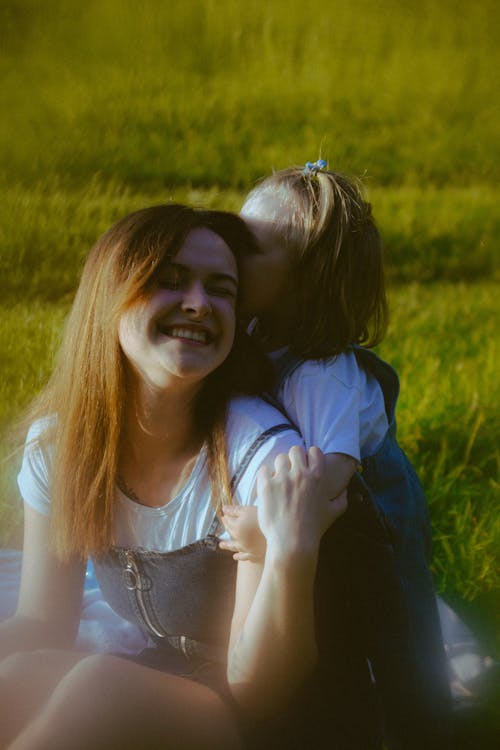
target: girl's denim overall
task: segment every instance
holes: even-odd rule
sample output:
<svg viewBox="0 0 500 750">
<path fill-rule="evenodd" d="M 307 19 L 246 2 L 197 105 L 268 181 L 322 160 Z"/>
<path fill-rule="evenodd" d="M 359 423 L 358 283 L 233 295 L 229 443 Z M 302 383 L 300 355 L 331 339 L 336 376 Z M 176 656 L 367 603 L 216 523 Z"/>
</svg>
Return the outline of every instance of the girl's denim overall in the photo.
<svg viewBox="0 0 500 750">
<path fill-rule="evenodd" d="M 153 646 L 135 657 L 127 657 L 151 667 L 190 678 L 208 685 L 230 700 L 226 677 L 227 650 L 231 620 L 234 607 L 236 565 L 231 554 L 220 549 L 217 533 L 220 522 L 214 510 L 214 518 L 207 536 L 179 549 L 167 552 L 158 552 L 137 548 L 114 547 L 94 561 L 95 574 L 105 598 L 114 610 L 124 618 L 139 625 L 150 637 Z M 231 481 L 231 490 L 235 489 L 250 461 L 264 441 L 272 435 L 290 429 L 290 424 L 283 423 L 266 430 L 250 446 Z"/>
<path fill-rule="evenodd" d="M 444 651 L 432 578 L 429 568 L 431 534 L 428 512 L 422 488 L 414 470 L 396 440 L 395 408 L 399 390 L 399 380 L 394 370 L 369 350 L 355 346 L 354 351 L 359 365 L 377 379 L 383 391 L 389 428 L 380 450 L 362 461 L 362 469 L 350 483 L 348 512 L 328 530 L 322 541 L 316 584 L 316 619 L 317 639 L 321 657 L 314 707 L 319 740 L 335 737 L 339 748 L 353 750 L 380 747 L 382 735 L 389 750 L 442 748 L 446 746 L 449 728 L 449 691 Z M 278 384 L 301 363 L 287 351 L 275 363 Z M 314 747 L 314 740 L 303 739 L 288 747 Z M 325 710 L 330 718 L 324 722 Z"/>
</svg>

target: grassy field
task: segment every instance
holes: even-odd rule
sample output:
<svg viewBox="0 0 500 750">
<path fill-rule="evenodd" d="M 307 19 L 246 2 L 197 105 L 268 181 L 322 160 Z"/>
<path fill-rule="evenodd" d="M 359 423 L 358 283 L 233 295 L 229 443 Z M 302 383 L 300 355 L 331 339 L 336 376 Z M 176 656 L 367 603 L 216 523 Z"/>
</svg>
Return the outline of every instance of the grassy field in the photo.
<svg viewBox="0 0 500 750">
<path fill-rule="evenodd" d="M 500 590 L 495 554 L 499 544 L 498 483 L 498 418 L 496 291 L 500 228 L 498 108 L 495 103 L 499 63 L 495 1 L 361 0 L 357 3 L 290 0 L 182 0 L 133 2 L 129 0 L 4 0 L 0 7 L 0 64 L 2 100 L 6 103 L 0 125 L 0 247 L 1 321 L 0 427 L 4 431 L 46 378 L 83 258 L 98 234 L 115 218 L 146 204 L 172 199 L 237 210 L 245 191 L 270 170 L 324 155 L 335 168 L 363 178 L 384 238 L 392 315 L 391 331 L 379 351 L 399 369 L 402 381 L 399 418 L 401 440 L 419 470 L 429 498 L 436 539 L 434 567 L 441 592 L 473 603 L 492 628 L 494 604 Z M 3 543 L 19 541 L 19 518 L 14 481 L 17 457 L 2 466 L 0 514 Z M 1 453 L 8 454 L 13 445 L 4 438 Z"/>
<path fill-rule="evenodd" d="M 84 257 L 100 232 L 122 215 L 145 205 L 172 199 L 207 206 L 239 210 L 244 194 L 216 186 L 206 189 L 189 186 L 143 190 L 111 180 L 105 182 L 96 175 L 85 187 L 65 187 L 57 180 L 26 188 L 18 185 L 6 187 L 0 209 L 0 273 L 3 301 L 24 298 L 56 301 L 73 289 Z M 480 190 L 472 187 L 445 190 L 432 187 L 422 190 L 409 186 L 378 186 L 369 188 L 369 196 L 384 239 L 387 275 L 392 282 L 449 280 L 455 281 L 499 278 L 499 268 L 496 256 L 500 231 L 499 194 L 487 185 Z"/>
<path fill-rule="evenodd" d="M 0 15 L 3 53 L 1 67 L 4 97 L 9 104 L 0 124 L 0 162 L 9 176 L 27 185 L 55 171 L 65 183 L 86 183 L 91 173 L 136 184 L 220 185 L 244 188 L 271 168 L 313 158 L 319 150 L 342 169 L 376 178 L 379 184 L 456 185 L 492 184 L 498 173 L 497 111 L 495 107 L 495 62 L 499 63 L 495 23 L 498 5 L 492 0 L 468 3 L 463 0 L 376 0 L 359 0 L 355 7 L 348 2 L 313 0 L 236 1 L 232 0 L 144 0 L 140 5 L 130 0 L 46 0 L 2 0 Z"/>
</svg>

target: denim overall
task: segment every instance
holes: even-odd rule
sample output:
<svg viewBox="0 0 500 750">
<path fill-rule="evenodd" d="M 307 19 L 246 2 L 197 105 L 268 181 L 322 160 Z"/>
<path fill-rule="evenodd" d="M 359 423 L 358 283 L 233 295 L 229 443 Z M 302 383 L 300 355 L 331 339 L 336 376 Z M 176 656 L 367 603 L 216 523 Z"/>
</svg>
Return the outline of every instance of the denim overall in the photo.
<svg viewBox="0 0 500 750">
<path fill-rule="evenodd" d="M 311 749 L 330 741 L 337 750 L 362 750 L 381 747 L 382 737 L 388 750 L 417 750 L 446 747 L 448 741 L 450 700 L 445 657 L 432 578 L 429 568 L 431 533 L 428 512 L 422 488 L 414 470 L 396 440 L 395 408 L 399 390 L 399 380 L 394 370 L 371 351 L 357 346 L 353 350 L 360 366 L 375 377 L 382 388 L 389 427 L 386 437 L 376 453 L 363 459 L 360 472 L 354 476 L 348 491 L 348 510 L 326 533 L 322 541 L 315 588 L 316 633 L 320 657 L 319 668 L 308 696 L 302 696 L 299 711 L 293 711 L 287 724 L 293 726 L 293 716 L 309 717 L 307 734 L 300 735 L 305 721 L 299 721 L 279 747 Z M 277 385 L 301 363 L 294 355 L 286 352 L 275 361 Z"/>
<path fill-rule="evenodd" d="M 227 651 L 231 620 L 234 607 L 236 565 L 231 553 L 220 550 L 217 532 L 220 522 L 214 510 L 214 517 L 207 536 L 181 548 L 166 552 L 159 552 L 138 548 L 114 547 L 94 560 L 95 573 L 105 599 L 118 614 L 141 627 L 149 635 L 152 646 L 136 656 L 127 657 L 142 664 L 201 682 L 216 690 L 231 703 L 226 677 Z M 272 427 L 264 432 L 251 444 L 231 481 L 231 491 L 235 490 L 240 479 L 258 448 L 271 436 L 290 429 L 290 424 L 283 423 Z"/>
</svg>

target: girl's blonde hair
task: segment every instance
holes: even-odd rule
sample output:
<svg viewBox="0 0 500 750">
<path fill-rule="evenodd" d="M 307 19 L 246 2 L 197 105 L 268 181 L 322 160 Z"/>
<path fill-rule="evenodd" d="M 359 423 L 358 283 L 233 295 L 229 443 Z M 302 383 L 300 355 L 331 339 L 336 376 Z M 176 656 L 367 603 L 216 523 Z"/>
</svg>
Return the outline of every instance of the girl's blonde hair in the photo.
<svg viewBox="0 0 500 750">
<path fill-rule="evenodd" d="M 181 205 L 171 204 L 155 206 L 134 212 L 116 223 L 97 241 L 85 264 L 51 379 L 30 410 L 29 420 L 57 414 L 39 440 L 45 447 L 50 446 L 53 457 L 53 470 L 51 478 L 52 536 L 55 550 L 60 557 L 98 555 L 113 543 L 115 489 L 126 398 L 125 359 L 118 341 L 118 321 L 123 312 L 139 300 L 146 297 L 154 286 L 156 274 L 166 257 L 176 254 L 189 232 L 198 227 L 205 227 L 221 236 L 234 253 L 249 250 L 254 241 L 240 218 L 224 212 L 195 210 Z M 234 346 L 227 360 L 205 380 L 197 405 L 196 418 L 207 443 L 209 470 L 215 500 L 219 505 L 230 499 L 225 440 L 225 419 L 227 402 L 235 393 L 258 393 L 267 386 L 269 374 L 265 358 L 237 324 Z"/>
<path fill-rule="evenodd" d="M 369 347 L 375 346 L 384 336 L 387 325 L 387 309 L 380 237 L 371 212 L 371 206 L 364 198 L 357 182 L 335 172 L 292 167 L 277 172 L 265 179 L 252 190 L 245 200 L 245 205 L 271 197 L 278 207 L 274 217 L 274 225 L 279 237 L 290 250 L 293 276 L 294 304 L 297 312 L 291 349 L 299 356 L 305 358 L 323 358 L 343 352 L 350 344 L 357 343 Z"/>
</svg>

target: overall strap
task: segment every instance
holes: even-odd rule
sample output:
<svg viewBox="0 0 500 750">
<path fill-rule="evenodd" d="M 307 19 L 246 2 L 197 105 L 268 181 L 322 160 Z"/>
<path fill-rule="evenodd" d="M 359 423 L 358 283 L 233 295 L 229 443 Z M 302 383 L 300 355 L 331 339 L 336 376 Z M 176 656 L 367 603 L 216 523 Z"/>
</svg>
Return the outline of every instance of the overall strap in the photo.
<svg viewBox="0 0 500 750">
<path fill-rule="evenodd" d="M 248 467 L 252 459 L 262 445 L 268 438 L 288 430 L 294 430 L 293 426 L 288 423 L 280 423 L 264 431 L 254 440 L 245 453 L 230 482 L 230 489 L 233 494 L 241 478 Z M 221 521 L 216 513 L 209 530 L 208 536 L 214 536 Z"/>
<path fill-rule="evenodd" d="M 380 384 L 384 398 L 386 412 L 389 424 L 391 426 L 394 422 L 396 404 L 400 387 L 398 375 L 392 367 L 371 350 L 358 345 L 352 345 L 352 349 L 360 366 L 366 371 L 370 373 Z"/>
<path fill-rule="evenodd" d="M 230 485 L 231 491 L 234 492 L 242 476 L 248 467 L 252 459 L 262 445 L 268 438 L 288 430 L 292 430 L 294 429 L 292 425 L 288 423 L 280 423 L 262 432 L 253 442 L 247 450 L 236 471 L 231 480 Z"/>
<path fill-rule="evenodd" d="M 278 355 L 271 358 L 275 377 L 275 385 L 274 390 L 277 392 L 281 384 L 304 360 L 295 355 L 287 348 Z"/>
<path fill-rule="evenodd" d="M 300 433 L 299 429 L 285 409 L 282 403 L 276 398 L 281 385 L 284 381 L 303 361 L 294 354 L 286 347 L 277 355 L 271 358 L 274 374 L 274 378 L 272 391 L 262 394 L 262 398 L 272 405 L 276 409 L 288 420 L 296 431 Z"/>
</svg>

